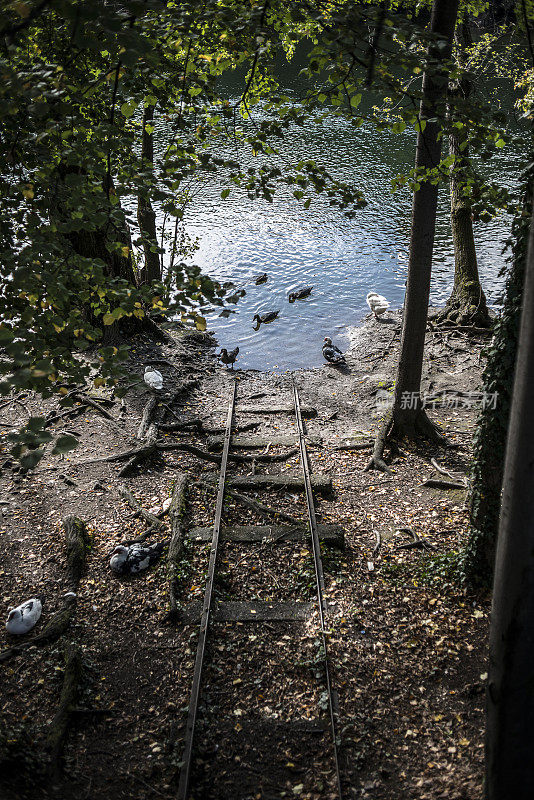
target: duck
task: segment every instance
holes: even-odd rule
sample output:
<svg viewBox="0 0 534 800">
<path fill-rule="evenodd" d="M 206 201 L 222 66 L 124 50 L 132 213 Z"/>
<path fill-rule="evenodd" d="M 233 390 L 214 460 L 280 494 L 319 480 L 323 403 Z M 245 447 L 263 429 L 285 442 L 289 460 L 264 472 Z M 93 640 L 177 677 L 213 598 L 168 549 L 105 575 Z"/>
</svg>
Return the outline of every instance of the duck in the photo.
<svg viewBox="0 0 534 800">
<path fill-rule="evenodd" d="M 275 311 L 267 312 L 261 315 L 255 314 L 253 318 L 253 323 L 257 321 L 257 326 L 254 330 L 258 330 L 261 324 L 266 324 L 271 322 L 275 320 L 278 316 L 280 312 L 279 310 Z"/>
<path fill-rule="evenodd" d="M 158 560 L 164 548 L 164 543 L 158 543 L 153 545 L 141 543 L 135 543 L 128 546 L 122 545 L 116 546 L 110 558 L 110 566 L 113 572 L 119 575 L 137 574 L 146 569 Z"/>
<path fill-rule="evenodd" d="M 386 312 L 390 305 L 389 301 L 383 296 L 373 291 L 368 293 L 366 299 L 368 306 L 375 316 L 376 319 L 378 319 L 380 315 Z"/>
<path fill-rule="evenodd" d="M 325 337 L 322 349 L 323 357 L 329 362 L 336 365 L 339 364 L 345 364 L 346 362 L 345 357 L 338 347 L 333 344 L 330 337 Z"/>
<path fill-rule="evenodd" d="M 158 391 L 162 390 L 163 386 L 163 377 L 161 373 L 157 370 L 147 366 L 145 369 L 144 378 L 144 382 L 152 389 Z"/>
<path fill-rule="evenodd" d="M 258 275 L 253 277 L 253 280 L 256 285 L 259 285 L 264 283 L 268 281 L 268 277 L 267 273 L 262 273 Z"/>
<path fill-rule="evenodd" d="M 26 601 L 17 607 L 8 609 L 8 617 L 6 623 L 6 628 L 9 633 L 15 635 L 22 635 L 32 630 L 39 620 L 42 613 L 42 607 L 44 598 L 41 595 Z"/>
<path fill-rule="evenodd" d="M 219 353 L 218 357 L 226 366 L 230 365 L 233 370 L 233 365 L 239 352 L 239 348 L 238 346 L 231 351 L 229 353 L 226 348 L 221 348 L 221 352 Z"/>
<path fill-rule="evenodd" d="M 314 287 L 312 285 L 307 287 L 303 288 L 290 293 L 288 299 L 290 304 L 296 300 L 300 300 L 304 299 L 310 295 Z"/>
</svg>

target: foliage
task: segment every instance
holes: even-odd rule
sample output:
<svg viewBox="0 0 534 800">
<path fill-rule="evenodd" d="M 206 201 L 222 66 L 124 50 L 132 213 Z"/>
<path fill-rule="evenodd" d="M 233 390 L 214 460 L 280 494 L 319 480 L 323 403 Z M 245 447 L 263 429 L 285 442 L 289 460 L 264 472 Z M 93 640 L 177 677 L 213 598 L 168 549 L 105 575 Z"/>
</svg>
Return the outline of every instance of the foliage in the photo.
<svg viewBox="0 0 534 800">
<path fill-rule="evenodd" d="M 384 578 L 398 585 L 406 585 L 438 587 L 442 591 L 449 589 L 454 592 L 461 588 L 463 581 L 463 574 L 460 567 L 460 553 L 455 550 L 433 555 L 423 555 L 416 561 L 409 564 L 390 561 L 383 561 L 381 573 Z"/>
<path fill-rule="evenodd" d="M 350 217 L 366 203 L 358 188 L 339 181 L 304 153 L 295 163 L 284 163 L 277 146 L 289 130 L 339 113 L 349 117 L 354 125 L 369 123 L 401 133 L 409 126 L 422 127 L 426 121 L 419 118 L 422 71 L 433 69 L 426 56 L 429 35 L 424 22 L 400 4 L 328 2 L 206 0 L 200 5 L 194 0 L 95 0 L 89 4 L 70 0 L 16 0 L 0 9 L 0 33 L 4 46 L 0 54 L 0 316 L 0 393 L 32 389 L 46 396 L 88 381 L 114 384 L 122 372 L 126 354 L 116 330 L 131 331 L 151 314 L 190 314 L 238 297 L 229 285 L 220 286 L 185 261 L 192 247 L 182 238 L 184 209 L 200 183 L 217 171 L 225 183 L 221 201 L 239 186 L 250 198 L 271 201 L 278 186 L 289 186 L 296 201 L 308 208 L 317 192 Z M 151 243 L 165 268 L 161 284 L 139 285 L 138 250 L 141 238 L 131 199 L 140 196 L 150 201 L 161 215 L 160 241 Z M 463 125 L 472 148 L 491 154 L 507 139 L 501 114 L 480 104 L 458 107 L 457 123 Z M 307 87 L 300 98 L 283 93 L 277 81 L 277 58 L 290 58 L 301 41 L 309 42 L 308 64 L 301 76 Z M 142 111 L 153 106 L 159 133 L 164 136 L 164 152 L 154 165 L 141 161 Z M 226 97 L 219 77 L 239 67 L 245 74 L 242 96 L 233 104 Z M 398 104 L 393 118 L 366 102 L 369 86 Z M 239 158 L 244 147 L 254 155 L 257 165 L 244 169 Z M 446 164 L 431 177 L 437 181 L 448 175 Z M 236 157 L 221 156 L 231 144 Z M 171 253 L 166 261 L 163 254 L 169 241 Z M 421 175 L 408 178 L 416 185 Z"/>
</svg>

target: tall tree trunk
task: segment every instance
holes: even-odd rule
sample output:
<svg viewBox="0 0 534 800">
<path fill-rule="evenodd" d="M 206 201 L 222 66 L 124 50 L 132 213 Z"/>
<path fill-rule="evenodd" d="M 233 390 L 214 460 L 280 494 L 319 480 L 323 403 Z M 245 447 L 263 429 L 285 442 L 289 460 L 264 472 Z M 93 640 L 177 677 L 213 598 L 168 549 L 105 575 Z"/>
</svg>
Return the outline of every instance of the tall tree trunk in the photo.
<svg viewBox="0 0 534 800">
<path fill-rule="evenodd" d="M 490 662 L 487 705 L 486 758 L 486 800 L 530 800 L 534 795 L 534 760 L 532 756 L 532 727 L 534 716 L 534 475 L 534 417 L 532 413 L 532 398 L 534 394 L 534 215 L 530 229 L 520 333 L 504 474 L 502 507 L 496 561 L 490 644 Z"/>
<path fill-rule="evenodd" d="M 112 204 L 109 199 L 113 192 L 113 185 L 108 190 L 106 179 L 98 188 L 96 183 L 91 184 L 84 172 L 77 167 L 61 165 L 58 171 L 58 180 L 50 208 L 50 218 L 59 222 L 61 234 L 71 247 L 73 252 L 85 259 L 96 260 L 103 262 L 103 273 L 106 280 L 118 278 L 126 281 L 133 287 L 137 287 L 137 278 L 132 258 L 132 242 L 126 217 L 119 203 Z M 135 317 L 125 318 L 121 323 L 115 322 L 111 325 L 102 325 L 100 317 L 96 318 L 88 306 L 85 312 L 92 325 L 102 330 L 101 344 L 112 344 L 119 336 L 119 328 L 125 326 L 132 332 L 143 329 L 143 321 Z M 86 197 L 86 220 L 81 224 L 73 221 L 72 209 L 78 211 L 79 195 Z M 96 227 L 93 220 L 97 217 L 106 219 Z"/>
<path fill-rule="evenodd" d="M 393 408 L 381 431 L 369 467 L 386 468 L 381 456 L 386 435 L 412 436 L 418 433 L 438 437 L 437 432 L 422 408 L 420 389 L 429 298 L 438 192 L 438 185 L 427 180 L 420 183 L 420 188 L 414 192 L 413 199 L 409 265 L 402 335 Z M 439 165 L 441 156 L 440 126 L 436 119 L 440 112 L 439 106 L 444 104 L 447 91 L 447 74 L 444 67 L 440 70 L 435 68 L 450 59 L 459 0 L 434 0 L 430 28 L 437 40 L 430 45 L 427 58 L 433 66 L 432 72 L 425 71 L 420 116 L 422 123 L 417 138 L 415 166 L 417 170 L 433 169 Z"/>
<path fill-rule="evenodd" d="M 141 271 L 141 283 L 148 283 L 161 280 L 161 273 L 157 242 L 156 217 L 149 197 L 141 194 L 138 199 L 138 210 L 137 215 L 144 253 L 144 267 Z M 153 171 L 153 135 L 154 105 L 146 105 L 143 115 L 142 148 L 142 159 L 144 171 Z"/>
<path fill-rule="evenodd" d="M 489 327 L 491 322 L 479 276 L 472 222 L 472 208 L 463 191 L 470 165 L 465 133 L 461 139 L 458 129 L 453 127 L 449 139 L 449 152 L 456 158 L 450 173 L 451 225 L 455 257 L 455 268 L 453 289 L 445 308 L 432 318 L 438 324 L 448 324 L 469 325 L 479 327 Z M 458 63 L 464 68 L 466 48 L 472 44 L 468 20 L 464 19 L 460 28 L 457 38 Z M 450 93 L 461 97 L 464 101 L 472 94 L 472 82 L 463 76 L 457 84 L 452 87 Z"/>
<path fill-rule="evenodd" d="M 525 189 L 521 212 L 517 215 L 512 226 L 513 254 L 511 266 L 507 275 L 503 308 L 496 322 L 494 335 L 482 376 L 482 391 L 489 401 L 495 395 L 498 399 L 497 405 L 488 402 L 480 413 L 474 439 L 470 503 L 470 522 L 468 536 L 462 555 L 462 568 L 465 579 L 471 586 L 490 585 L 493 575 L 504 467 L 504 458 L 510 411 L 519 329 L 530 218 L 533 210 L 534 178 L 534 154 L 531 154 L 528 170 L 523 177 Z"/>
</svg>

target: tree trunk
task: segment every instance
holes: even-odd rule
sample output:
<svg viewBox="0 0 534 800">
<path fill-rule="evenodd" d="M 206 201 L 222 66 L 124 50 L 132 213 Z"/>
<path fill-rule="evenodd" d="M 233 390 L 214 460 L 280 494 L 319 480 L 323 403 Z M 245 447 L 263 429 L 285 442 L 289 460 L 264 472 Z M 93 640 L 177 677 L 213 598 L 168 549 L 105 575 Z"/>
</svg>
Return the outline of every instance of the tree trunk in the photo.
<svg viewBox="0 0 534 800">
<path fill-rule="evenodd" d="M 103 263 L 104 284 L 109 279 L 122 279 L 128 282 L 132 287 L 136 287 L 138 282 L 132 258 L 132 245 L 130 232 L 124 212 L 119 203 L 112 203 L 109 197 L 113 195 L 113 186 L 108 187 L 106 178 L 101 184 L 91 182 L 82 169 L 69 165 L 60 165 L 58 172 L 58 181 L 50 209 L 50 218 L 59 223 L 62 235 L 74 253 L 85 259 L 98 260 Z M 144 321 L 132 316 L 106 326 L 102 325 L 101 319 L 94 316 L 90 308 L 86 308 L 86 314 L 92 325 L 102 329 L 101 344 L 113 344 L 120 336 L 120 330 L 124 327 L 130 334 L 144 329 Z M 85 197 L 86 204 L 84 224 L 73 223 L 73 210 L 78 212 L 79 194 Z M 94 225 L 94 218 L 106 219 L 98 226 Z M 94 283 L 102 280 L 101 275 Z"/>
<path fill-rule="evenodd" d="M 137 215 L 144 253 L 144 267 L 141 271 L 140 283 L 149 283 L 161 280 L 161 272 L 157 241 L 156 216 L 149 197 L 140 193 L 138 200 L 138 210 Z M 143 119 L 142 144 L 142 160 L 145 171 L 153 171 L 153 133 L 154 105 L 149 105 L 144 108 Z"/>
<path fill-rule="evenodd" d="M 413 436 L 418 433 L 438 438 L 437 432 L 422 408 L 420 389 L 429 298 L 438 191 L 437 184 L 422 180 L 413 197 L 409 266 L 400 354 L 396 381 L 394 404 L 390 416 L 381 430 L 381 442 L 378 442 L 368 467 L 386 468 L 381 456 L 386 435 Z M 447 76 L 444 68 L 440 70 L 434 67 L 432 73 L 425 71 L 423 82 L 423 95 L 420 112 L 421 125 L 417 138 L 415 166 L 417 170 L 433 169 L 439 165 L 441 156 L 440 124 L 435 120 L 443 111 L 438 108 L 445 100 L 447 89 Z M 429 45 L 428 60 L 436 66 L 450 58 L 459 0 L 434 0 L 431 19 L 431 32 L 439 40 Z"/>
<path fill-rule="evenodd" d="M 534 661 L 534 484 L 534 418 L 532 414 L 532 398 L 534 394 L 534 215 L 530 229 L 524 296 L 505 465 L 502 506 L 496 562 L 490 643 L 490 664 L 487 703 L 486 759 L 486 800 L 530 800 L 534 795 L 534 761 L 532 757 L 532 721 L 534 717 L 533 667 Z"/>
<path fill-rule="evenodd" d="M 460 139 L 459 130 L 453 127 L 449 139 L 449 152 L 456 158 L 450 173 L 451 225 L 455 256 L 454 287 L 444 309 L 434 316 L 433 321 L 439 324 L 453 324 L 478 327 L 490 327 L 491 322 L 486 303 L 486 299 L 480 283 L 472 222 L 472 211 L 469 200 L 462 194 L 469 168 L 469 152 L 464 138 Z M 463 66 L 463 49 L 472 43 L 468 23 L 465 19 L 460 27 L 462 41 L 458 43 L 458 62 Z M 451 92 L 466 99 L 472 94 L 472 82 L 463 77 Z"/>
</svg>

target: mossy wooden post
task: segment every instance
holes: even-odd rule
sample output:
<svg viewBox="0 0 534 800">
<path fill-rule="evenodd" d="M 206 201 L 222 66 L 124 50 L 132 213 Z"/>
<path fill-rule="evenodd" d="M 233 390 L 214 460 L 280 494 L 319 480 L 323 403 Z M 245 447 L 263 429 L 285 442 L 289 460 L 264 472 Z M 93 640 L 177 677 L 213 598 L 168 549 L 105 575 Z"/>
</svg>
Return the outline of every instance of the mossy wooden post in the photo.
<svg viewBox="0 0 534 800">
<path fill-rule="evenodd" d="M 169 512 L 171 524 L 171 536 L 168 553 L 168 569 L 167 573 L 169 590 L 169 616 L 172 621 L 176 621 L 178 614 L 178 603 L 177 599 L 178 589 L 178 576 L 179 564 L 183 551 L 185 528 L 185 518 L 188 480 L 186 474 L 182 473 L 177 476 Z"/>
<path fill-rule="evenodd" d="M 89 534 L 85 522 L 79 518 L 74 516 L 67 516 L 63 523 L 65 532 L 67 568 L 72 589 L 75 593 L 81 577 L 85 568 L 87 548 L 90 542 Z"/>
<path fill-rule="evenodd" d="M 45 743 L 46 748 L 50 755 L 50 771 L 55 777 L 59 774 L 61 767 L 61 757 L 64 743 L 73 712 L 75 710 L 81 682 L 83 667 L 81 648 L 69 642 L 64 649 L 65 665 L 61 694 L 58 708 L 54 717 L 48 727 Z"/>
</svg>

